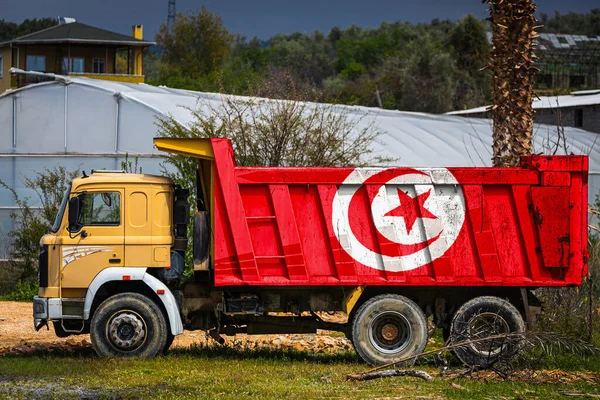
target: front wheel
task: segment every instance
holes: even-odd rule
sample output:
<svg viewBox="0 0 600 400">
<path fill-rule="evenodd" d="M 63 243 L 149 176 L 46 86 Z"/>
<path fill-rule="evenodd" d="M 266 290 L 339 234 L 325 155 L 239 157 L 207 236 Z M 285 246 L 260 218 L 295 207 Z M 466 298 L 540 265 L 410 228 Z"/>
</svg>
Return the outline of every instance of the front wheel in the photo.
<svg viewBox="0 0 600 400">
<path fill-rule="evenodd" d="M 92 344 L 96 352 L 103 357 L 154 357 L 162 352 L 167 342 L 167 326 L 165 318 L 159 307 L 149 298 L 137 293 L 122 293 L 109 298 L 100 305 L 92 318 L 90 330 Z"/>
<path fill-rule="evenodd" d="M 404 296 L 387 294 L 373 297 L 362 305 L 355 314 L 352 323 L 352 342 L 359 356 L 368 363 L 374 365 L 382 365 L 398 361 L 421 353 L 426 346 L 428 337 L 426 317 L 418 305 Z M 411 364 L 415 360 L 409 360 L 401 364 Z"/>
</svg>

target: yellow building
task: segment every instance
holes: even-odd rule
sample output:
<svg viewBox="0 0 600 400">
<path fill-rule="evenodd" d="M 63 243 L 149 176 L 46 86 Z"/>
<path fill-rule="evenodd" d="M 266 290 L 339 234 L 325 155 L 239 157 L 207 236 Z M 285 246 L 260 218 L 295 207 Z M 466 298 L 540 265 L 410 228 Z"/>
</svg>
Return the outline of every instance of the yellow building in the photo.
<svg viewBox="0 0 600 400">
<path fill-rule="evenodd" d="M 142 83 L 144 79 L 143 70 L 143 54 L 146 49 L 156 43 L 143 40 L 143 29 L 141 25 L 132 26 L 132 36 L 123 35 L 77 22 L 61 23 L 61 24 L 5 42 L 0 43 L 0 93 L 10 88 L 20 87 L 30 83 L 39 82 L 43 77 L 21 75 L 13 76 L 9 75 L 9 68 L 14 67 L 28 71 L 34 71 L 125 82 Z"/>
</svg>

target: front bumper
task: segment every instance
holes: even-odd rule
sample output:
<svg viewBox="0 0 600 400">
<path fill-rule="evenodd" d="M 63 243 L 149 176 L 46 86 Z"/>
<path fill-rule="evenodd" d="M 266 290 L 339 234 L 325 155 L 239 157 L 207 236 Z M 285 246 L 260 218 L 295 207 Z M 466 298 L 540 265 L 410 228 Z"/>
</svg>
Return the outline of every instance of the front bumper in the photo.
<svg viewBox="0 0 600 400">
<path fill-rule="evenodd" d="M 40 327 L 45 325 L 49 320 L 56 320 L 62 318 L 62 313 L 61 298 L 42 298 L 38 296 L 33 296 L 33 310 L 34 326 L 38 331 Z"/>
<path fill-rule="evenodd" d="M 36 331 L 47 322 L 48 318 L 48 299 L 44 298 L 40 298 L 39 296 L 33 296 L 33 309 L 34 327 Z"/>
</svg>

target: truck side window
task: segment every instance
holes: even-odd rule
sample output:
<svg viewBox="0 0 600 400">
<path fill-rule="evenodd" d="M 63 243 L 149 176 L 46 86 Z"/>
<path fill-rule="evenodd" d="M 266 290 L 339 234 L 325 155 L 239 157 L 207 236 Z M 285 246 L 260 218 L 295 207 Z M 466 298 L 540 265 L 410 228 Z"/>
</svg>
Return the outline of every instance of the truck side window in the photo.
<svg viewBox="0 0 600 400">
<path fill-rule="evenodd" d="M 120 225 L 120 194 L 113 192 L 91 192 L 84 195 L 82 208 L 83 208 L 80 219 L 80 225 L 91 225 L 104 226 L 102 225 L 116 226 Z"/>
</svg>

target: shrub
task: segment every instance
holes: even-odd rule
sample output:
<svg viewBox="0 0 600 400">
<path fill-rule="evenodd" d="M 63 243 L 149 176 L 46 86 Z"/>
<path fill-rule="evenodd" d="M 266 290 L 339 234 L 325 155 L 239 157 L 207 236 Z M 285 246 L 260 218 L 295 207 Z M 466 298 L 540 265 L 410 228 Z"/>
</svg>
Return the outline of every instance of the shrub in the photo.
<svg viewBox="0 0 600 400">
<path fill-rule="evenodd" d="M 30 281 L 25 282 L 20 280 L 8 295 L 0 296 L 0 300 L 7 301 L 31 301 L 34 296 L 38 294 L 38 283 Z"/>
<path fill-rule="evenodd" d="M 22 182 L 26 188 L 33 190 L 36 194 L 39 207 L 32 206 L 29 198 L 20 198 L 14 189 L 13 189 L 0 180 L 0 185 L 11 192 L 19 210 L 11 213 L 15 228 L 9 235 L 12 240 L 12 246 L 9 256 L 9 264 L 18 278 L 17 288 L 2 288 L 6 290 L 16 289 L 21 293 L 36 282 L 37 274 L 37 265 L 40 238 L 46 233 L 54 220 L 63 196 L 65 188 L 70 181 L 78 175 L 78 171 L 69 171 L 60 165 L 51 169 L 45 168 L 42 172 L 36 171 L 32 178 L 24 177 Z"/>
<path fill-rule="evenodd" d="M 189 109 L 193 116 L 193 121 L 185 126 L 172 117 L 159 118 L 157 124 L 160 136 L 178 138 L 204 138 L 221 137 L 231 139 L 234 148 L 237 164 L 243 166 L 358 166 L 373 163 L 384 163 L 392 160 L 373 156 L 371 146 L 379 134 L 372 124 L 362 124 L 363 118 L 351 115 L 348 109 L 329 104 L 317 104 L 300 101 L 310 95 L 299 90 L 290 76 L 266 81 L 254 90 L 257 95 L 268 96 L 272 93 L 286 93 L 286 100 L 273 100 L 266 98 L 247 98 L 222 96 L 219 106 L 199 102 L 197 109 Z M 188 157 L 168 155 L 165 162 L 175 167 L 176 172 L 163 171 L 184 187 L 193 188 L 196 180 L 196 161 Z"/>
</svg>

